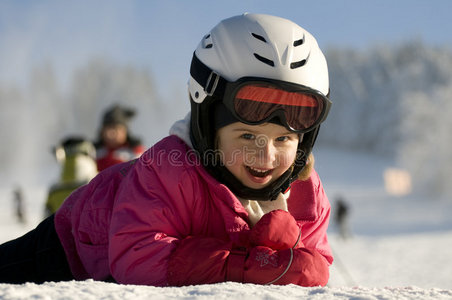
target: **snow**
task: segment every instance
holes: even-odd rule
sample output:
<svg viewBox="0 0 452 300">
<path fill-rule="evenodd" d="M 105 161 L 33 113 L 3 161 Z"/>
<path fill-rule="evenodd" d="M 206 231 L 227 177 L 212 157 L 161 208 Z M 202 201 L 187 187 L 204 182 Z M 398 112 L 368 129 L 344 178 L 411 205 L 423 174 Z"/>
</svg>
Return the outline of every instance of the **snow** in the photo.
<svg viewBox="0 0 452 300">
<path fill-rule="evenodd" d="M 218 284 L 180 287 L 167 287 L 163 288 L 131 285 L 123 285 L 92 281 L 49 282 L 39 285 L 29 283 L 21 285 L 0 284 L 0 299 L 190 299 L 235 299 L 239 298 L 266 299 L 437 299 L 452 299 L 452 219 L 449 215 L 452 211 L 452 203 L 446 200 L 424 199 L 412 194 L 401 197 L 389 195 L 384 188 L 383 173 L 386 168 L 394 166 L 392 161 L 373 155 L 320 148 L 315 151 L 317 169 L 324 183 L 325 190 L 329 196 L 334 212 L 336 196 L 341 195 L 352 208 L 349 223 L 351 234 L 350 238 L 344 239 L 338 234 L 337 228 L 332 219 L 329 232 L 329 238 L 335 257 L 335 262 L 330 269 L 331 277 L 327 287 L 318 287 L 306 288 L 293 285 L 283 286 L 265 286 L 227 282 Z M 25 191 L 24 197 L 27 202 L 27 224 L 20 224 L 13 218 L 12 189 L 0 188 L 0 238 L 1 243 L 26 232 L 38 223 L 41 218 L 46 191 L 46 187 L 31 187 Z"/>
<path fill-rule="evenodd" d="M 359 287 L 339 287 L 335 288 L 325 287 L 304 288 L 295 285 L 281 286 L 262 286 L 250 284 L 242 284 L 229 282 L 210 285 L 191 286 L 176 288 L 164 288 L 144 286 L 126 285 L 98 282 L 88 280 L 81 282 L 73 282 L 47 283 L 39 285 L 29 283 L 21 286 L 3 285 L 0 294 L 1 299 L 105 299 L 132 300 L 143 299 L 215 299 L 219 300 L 224 299 L 301 299 L 305 298 L 312 299 L 439 299 L 452 299 L 452 291 L 437 288 L 423 289 L 416 287 L 375 288 Z"/>
</svg>

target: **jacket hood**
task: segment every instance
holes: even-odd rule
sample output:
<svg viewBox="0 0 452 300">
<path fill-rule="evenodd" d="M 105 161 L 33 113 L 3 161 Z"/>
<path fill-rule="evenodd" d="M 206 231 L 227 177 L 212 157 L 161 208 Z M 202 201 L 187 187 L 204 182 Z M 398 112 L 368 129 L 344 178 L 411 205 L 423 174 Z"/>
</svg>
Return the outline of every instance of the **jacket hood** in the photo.
<svg viewBox="0 0 452 300">
<path fill-rule="evenodd" d="M 191 113 L 189 112 L 184 118 L 175 122 L 171 127 L 169 131 L 169 135 L 174 135 L 178 137 L 186 143 L 189 147 L 193 149 L 193 146 L 190 137 L 190 123 Z"/>
</svg>

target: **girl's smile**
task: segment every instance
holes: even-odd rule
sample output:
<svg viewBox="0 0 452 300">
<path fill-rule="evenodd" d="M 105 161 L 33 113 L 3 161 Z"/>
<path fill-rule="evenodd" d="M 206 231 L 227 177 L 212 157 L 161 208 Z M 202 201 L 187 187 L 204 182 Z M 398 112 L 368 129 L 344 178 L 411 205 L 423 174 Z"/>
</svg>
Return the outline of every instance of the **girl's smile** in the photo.
<svg viewBox="0 0 452 300">
<path fill-rule="evenodd" d="M 265 170 L 261 169 L 257 169 L 249 166 L 245 166 L 246 169 L 251 180 L 257 183 L 265 183 L 266 181 L 271 179 L 271 174 L 273 171 L 273 169 Z"/>
<path fill-rule="evenodd" d="M 219 129 L 217 137 L 218 139 L 218 150 L 220 150 L 222 161 L 228 170 L 245 185 L 251 188 L 258 189 L 263 188 L 275 180 L 291 167 L 295 159 L 299 141 L 299 137 L 297 133 L 289 132 L 285 127 L 271 123 L 267 123 L 259 125 L 247 125 L 243 123 L 237 122 Z"/>
</svg>

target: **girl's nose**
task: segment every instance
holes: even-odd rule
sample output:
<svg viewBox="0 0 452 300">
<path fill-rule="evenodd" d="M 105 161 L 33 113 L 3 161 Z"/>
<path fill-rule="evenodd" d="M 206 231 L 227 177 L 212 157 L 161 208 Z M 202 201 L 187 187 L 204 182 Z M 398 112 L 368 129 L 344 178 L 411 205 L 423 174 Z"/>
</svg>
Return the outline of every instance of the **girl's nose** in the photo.
<svg viewBox="0 0 452 300">
<path fill-rule="evenodd" d="M 277 150 L 275 146 L 271 141 L 267 139 L 265 143 L 262 143 L 258 145 L 257 150 L 258 154 L 259 164 L 262 167 L 268 168 L 272 168 L 276 158 L 276 154 Z"/>
</svg>

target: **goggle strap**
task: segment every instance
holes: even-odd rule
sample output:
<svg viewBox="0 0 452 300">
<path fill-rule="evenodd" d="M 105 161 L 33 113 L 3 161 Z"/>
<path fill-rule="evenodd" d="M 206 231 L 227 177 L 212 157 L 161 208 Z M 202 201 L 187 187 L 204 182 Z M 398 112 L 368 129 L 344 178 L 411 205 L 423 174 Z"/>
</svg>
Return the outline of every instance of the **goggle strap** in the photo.
<svg viewBox="0 0 452 300">
<path fill-rule="evenodd" d="M 191 77 L 199 83 L 204 89 L 207 95 L 211 96 L 217 94 L 223 93 L 225 85 L 227 81 L 199 60 L 194 51 L 193 58 L 191 63 L 190 72 Z"/>
</svg>

